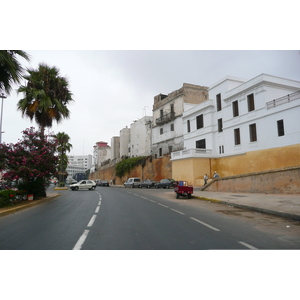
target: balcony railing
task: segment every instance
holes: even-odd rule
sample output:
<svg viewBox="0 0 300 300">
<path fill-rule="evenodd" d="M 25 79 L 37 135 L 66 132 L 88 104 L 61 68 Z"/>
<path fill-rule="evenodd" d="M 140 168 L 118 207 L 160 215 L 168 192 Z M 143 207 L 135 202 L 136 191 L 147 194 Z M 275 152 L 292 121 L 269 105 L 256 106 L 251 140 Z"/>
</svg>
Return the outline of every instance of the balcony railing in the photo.
<svg viewBox="0 0 300 300">
<path fill-rule="evenodd" d="M 290 102 L 296 100 L 300 99 L 300 90 L 296 92 L 273 100 L 266 103 L 267 107 L 267 109 L 275 108 L 276 107 Z"/>
<path fill-rule="evenodd" d="M 175 152 L 172 152 L 171 155 L 171 159 L 175 159 L 173 160 L 187 158 L 203 157 L 207 157 L 211 155 L 212 151 L 211 149 L 207 149 L 191 148 L 193 149 L 188 149 Z"/>
<path fill-rule="evenodd" d="M 175 116 L 175 113 L 174 112 L 170 112 L 170 113 L 165 114 L 162 116 L 156 119 L 156 124 L 159 125 L 169 122 L 173 120 L 174 120 Z"/>
</svg>

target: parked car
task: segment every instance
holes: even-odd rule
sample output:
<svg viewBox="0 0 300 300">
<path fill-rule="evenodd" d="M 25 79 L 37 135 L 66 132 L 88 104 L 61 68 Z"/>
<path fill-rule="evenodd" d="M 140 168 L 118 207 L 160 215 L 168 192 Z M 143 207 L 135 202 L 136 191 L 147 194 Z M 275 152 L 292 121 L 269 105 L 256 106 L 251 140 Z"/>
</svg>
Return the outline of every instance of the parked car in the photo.
<svg viewBox="0 0 300 300">
<path fill-rule="evenodd" d="M 160 181 L 160 182 L 155 183 L 154 187 L 157 188 L 165 188 L 163 189 L 168 188 L 166 189 L 173 188 L 175 186 L 176 182 L 175 183 L 174 179 L 163 179 L 161 180 Z"/>
<path fill-rule="evenodd" d="M 139 188 L 144 188 L 142 187 L 150 188 L 155 186 L 153 185 L 157 182 L 149 179 L 146 180 L 145 180 L 139 184 Z"/>
<path fill-rule="evenodd" d="M 95 181 L 97 186 L 101 186 L 101 180 L 100 179 L 96 179 L 96 181 Z"/>
<path fill-rule="evenodd" d="M 96 186 L 96 183 L 92 180 L 82 180 L 78 182 L 74 184 L 72 184 L 70 185 L 70 189 L 74 191 L 74 190 L 76 191 L 80 189 L 80 190 L 83 189 L 95 190 Z"/>
<path fill-rule="evenodd" d="M 174 186 L 174 191 L 176 194 L 176 199 L 177 199 L 181 196 L 188 196 L 189 200 L 190 199 L 192 194 L 193 194 L 193 186 L 188 184 L 188 182 L 186 181 L 177 181 L 176 184 L 175 188 Z"/>
<path fill-rule="evenodd" d="M 109 186 L 109 182 L 107 181 L 101 181 L 101 184 L 99 185 L 104 186 Z"/>
<path fill-rule="evenodd" d="M 129 178 L 125 183 L 124 181 L 124 185 L 125 189 L 127 187 L 135 188 L 133 187 L 138 187 L 141 181 L 140 178 Z"/>
</svg>

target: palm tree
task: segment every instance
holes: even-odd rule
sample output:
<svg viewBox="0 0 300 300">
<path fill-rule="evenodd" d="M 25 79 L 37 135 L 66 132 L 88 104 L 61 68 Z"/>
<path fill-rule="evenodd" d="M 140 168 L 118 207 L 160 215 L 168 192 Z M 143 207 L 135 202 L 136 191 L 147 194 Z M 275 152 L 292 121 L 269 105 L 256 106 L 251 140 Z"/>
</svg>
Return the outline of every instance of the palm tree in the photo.
<svg viewBox="0 0 300 300">
<path fill-rule="evenodd" d="M 72 148 L 72 144 L 69 143 L 70 138 L 69 135 L 63 132 L 58 132 L 55 137 L 57 141 L 57 146 L 58 144 L 57 150 L 59 153 L 59 167 L 60 171 L 59 180 L 60 184 L 62 181 L 62 172 L 63 174 L 66 170 L 68 162 L 68 158 L 67 157 L 66 152 L 70 152 L 71 148 Z"/>
<path fill-rule="evenodd" d="M 7 95 L 9 95 L 12 89 L 13 82 L 14 83 L 20 83 L 21 78 L 22 80 L 22 75 L 24 70 L 18 60 L 19 57 L 26 59 L 28 61 L 30 61 L 30 56 L 25 52 L 21 50 L 0 50 L 0 93 L 5 91 Z"/>
<path fill-rule="evenodd" d="M 38 69 L 27 69 L 28 75 L 24 76 L 28 83 L 19 87 L 18 93 L 24 93 L 24 98 L 20 100 L 17 105 L 18 110 L 22 111 L 22 116 L 29 117 L 31 121 L 33 118 L 40 127 L 42 132 L 44 132 L 45 127 L 51 127 L 54 119 L 59 124 L 63 118 L 69 118 L 70 114 L 67 104 L 72 101 L 72 94 L 69 89 L 69 84 L 66 78 L 59 76 L 59 70 L 55 67 L 50 67 L 45 64 L 39 64 Z"/>
</svg>

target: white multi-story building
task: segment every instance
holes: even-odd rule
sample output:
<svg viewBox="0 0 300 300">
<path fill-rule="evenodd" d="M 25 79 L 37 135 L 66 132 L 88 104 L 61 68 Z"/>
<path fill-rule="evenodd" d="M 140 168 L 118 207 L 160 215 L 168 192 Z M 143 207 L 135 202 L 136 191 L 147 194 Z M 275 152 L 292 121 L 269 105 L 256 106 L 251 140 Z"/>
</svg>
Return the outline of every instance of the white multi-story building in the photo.
<svg viewBox="0 0 300 300">
<path fill-rule="evenodd" d="M 107 160 L 110 159 L 111 159 L 111 148 L 106 142 L 100 141 L 102 142 L 98 142 L 94 145 L 93 156 L 93 164 L 91 172 L 93 172 L 100 168 L 102 163 Z"/>
<path fill-rule="evenodd" d="M 68 165 L 66 170 L 68 173 L 68 179 L 71 179 L 77 173 L 83 173 L 92 167 L 92 155 L 84 155 L 82 156 L 68 156 Z"/>
<path fill-rule="evenodd" d="M 167 95 L 160 94 L 154 97 L 153 114 L 152 141 L 152 154 L 156 157 L 161 157 L 162 155 L 183 149 L 183 121 L 182 116 L 184 111 L 191 108 L 200 103 L 208 99 L 207 87 L 206 87 L 184 83 L 183 87 Z"/>
<path fill-rule="evenodd" d="M 194 183 L 206 173 L 210 175 L 216 170 L 223 176 L 227 176 L 267 170 L 296 165 L 300 163 L 299 149 L 300 145 L 300 82 L 264 74 L 262 74 L 248 81 L 232 77 L 226 77 L 209 88 L 209 100 L 202 103 L 183 113 L 184 150 L 172 153 L 172 163 L 174 178 L 187 178 Z"/>
<path fill-rule="evenodd" d="M 133 122 L 130 127 L 130 156 L 132 157 L 143 156 L 147 156 L 151 155 L 152 143 L 152 129 L 151 131 L 152 123 L 152 116 L 144 116 L 144 117 L 140 119 Z"/>
<path fill-rule="evenodd" d="M 120 157 L 126 157 L 130 156 L 130 128 L 127 127 L 127 125 L 125 129 L 124 127 L 121 131 L 120 129 Z"/>
<path fill-rule="evenodd" d="M 115 136 L 111 138 L 111 158 L 112 160 L 116 159 L 120 157 L 120 138 L 119 136 Z"/>
</svg>

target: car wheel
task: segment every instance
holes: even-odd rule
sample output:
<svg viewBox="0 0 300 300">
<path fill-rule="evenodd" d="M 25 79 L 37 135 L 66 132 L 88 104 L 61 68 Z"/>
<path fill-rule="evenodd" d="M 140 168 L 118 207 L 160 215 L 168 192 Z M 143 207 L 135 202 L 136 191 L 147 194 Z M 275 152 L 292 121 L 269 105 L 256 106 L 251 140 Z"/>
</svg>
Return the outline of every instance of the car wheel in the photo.
<svg viewBox="0 0 300 300">
<path fill-rule="evenodd" d="M 168 189 L 171 187 L 169 185 L 165 187 Z"/>
<path fill-rule="evenodd" d="M 78 191 L 79 188 L 77 187 L 73 188 L 76 190 L 74 191 Z"/>
<path fill-rule="evenodd" d="M 156 184 L 155 188 L 158 189 L 158 186 Z"/>
</svg>

